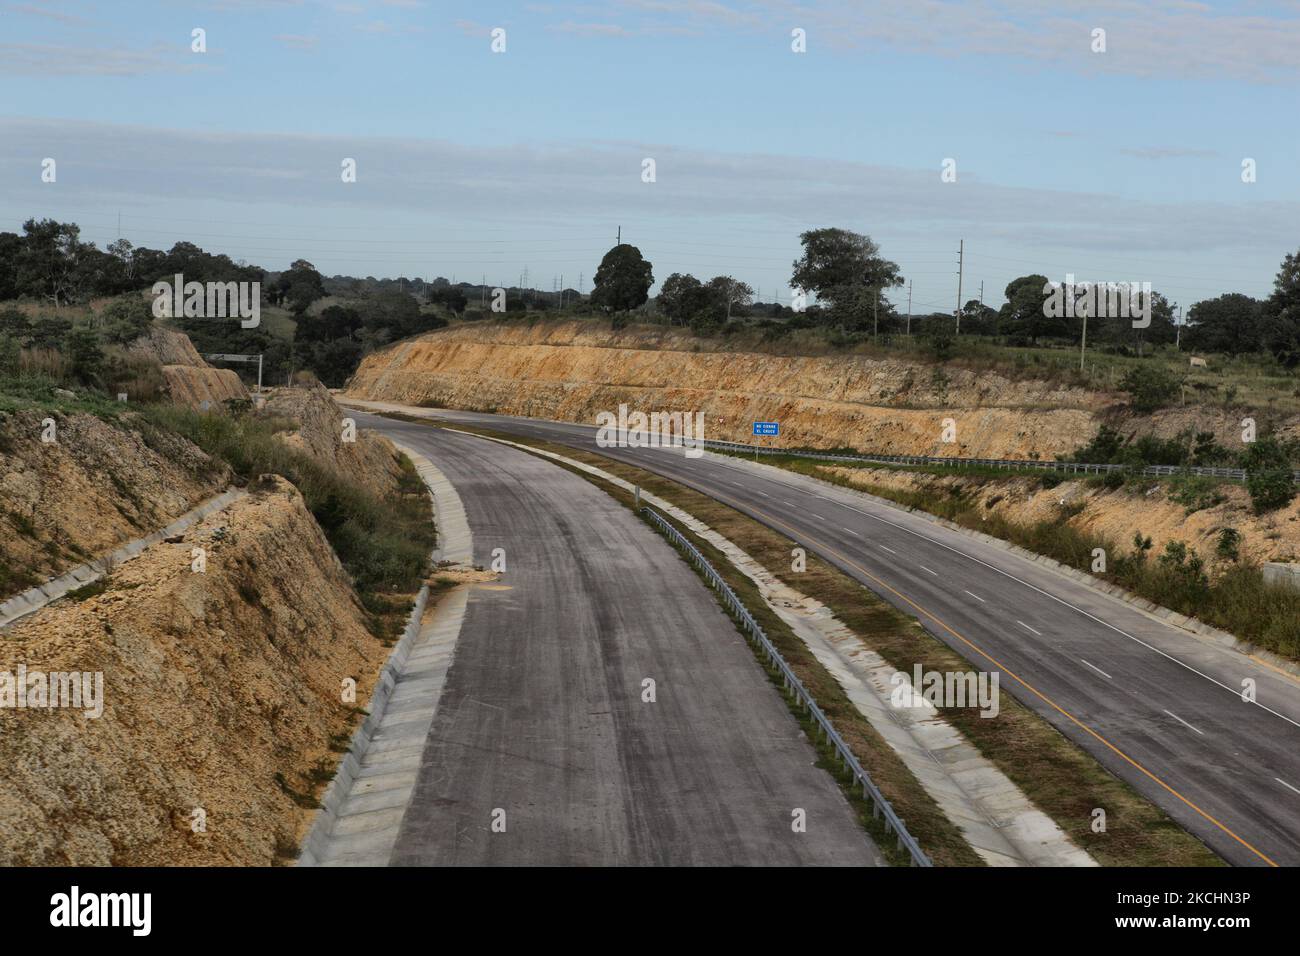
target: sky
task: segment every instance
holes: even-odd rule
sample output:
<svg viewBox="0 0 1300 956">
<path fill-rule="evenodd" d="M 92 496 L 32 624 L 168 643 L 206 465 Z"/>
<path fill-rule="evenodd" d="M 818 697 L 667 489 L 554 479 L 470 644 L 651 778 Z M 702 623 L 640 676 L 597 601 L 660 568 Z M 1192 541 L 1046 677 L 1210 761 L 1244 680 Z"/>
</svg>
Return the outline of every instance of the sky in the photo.
<svg viewBox="0 0 1300 956">
<path fill-rule="evenodd" d="M 284 0 L 0 2 L 0 230 L 16 230 L 31 216 L 76 221 L 100 247 L 120 236 L 159 249 L 182 239 L 275 270 L 304 257 L 326 274 L 452 278 L 501 285 L 591 287 L 592 274 L 619 231 L 653 263 L 656 286 L 673 271 L 747 280 L 765 301 L 787 301 L 802 230 L 837 225 L 871 235 L 907 278 L 917 314 L 956 307 L 959 244 L 964 250 L 962 297 L 999 305 L 1009 280 L 1035 271 L 1055 280 L 1146 282 L 1182 306 L 1229 291 L 1266 296 L 1283 255 L 1300 247 L 1300 2 L 949 0 L 790 2 L 786 0 L 594 0 L 584 3 Z M 55 182 L 42 182 L 43 160 L 55 159 Z M 907 286 L 889 294 L 900 311 L 908 306 Z M 355 182 L 343 182 L 343 162 L 355 160 Z"/>
</svg>

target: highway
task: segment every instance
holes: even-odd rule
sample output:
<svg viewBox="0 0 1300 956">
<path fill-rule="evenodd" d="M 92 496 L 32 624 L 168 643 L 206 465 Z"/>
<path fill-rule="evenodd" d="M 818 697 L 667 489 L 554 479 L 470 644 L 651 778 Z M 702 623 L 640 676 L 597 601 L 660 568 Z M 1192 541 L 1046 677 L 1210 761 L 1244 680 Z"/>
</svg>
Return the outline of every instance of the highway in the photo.
<svg viewBox="0 0 1300 956">
<path fill-rule="evenodd" d="M 892 604 L 919 618 L 930 632 L 983 669 L 1001 671 L 1001 685 L 1206 842 L 1227 861 L 1237 865 L 1300 865 L 1300 682 L 1276 669 L 1191 635 L 1037 563 L 864 496 L 774 468 L 714 455 L 693 459 L 670 449 L 596 448 L 594 427 L 477 413 L 418 409 L 450 423 L 468 423 L 595 452 L 658 473 L 734 506 L 832 562 Z M 1255 700 L 1243 700 L 1243 681 L 1254 681 Z"/>
<path fill-rule="evenodd" d="M 476 565 L 492 567 L 496 549 L 504 549 L 505 569 L 496 583 L 473 586 L 445 687 L 421 755 L 417 781 L 401 822 L 390 865 L 882 865 L 883 861 L 833 779 L 815 764 L 814 749 L 712 594 L 670 545 L 604 492 L 555 464 L 498 444 L 437 429 L 358 415 L 359 422 L 393 436 L 428 457 L 452 481 L 466 509 Z M 805 813 L 806 832 L 793 831 L 794 810 Z M 654 702 L 644 700 L 646 679 L 654 680 Z"/>
</svg>

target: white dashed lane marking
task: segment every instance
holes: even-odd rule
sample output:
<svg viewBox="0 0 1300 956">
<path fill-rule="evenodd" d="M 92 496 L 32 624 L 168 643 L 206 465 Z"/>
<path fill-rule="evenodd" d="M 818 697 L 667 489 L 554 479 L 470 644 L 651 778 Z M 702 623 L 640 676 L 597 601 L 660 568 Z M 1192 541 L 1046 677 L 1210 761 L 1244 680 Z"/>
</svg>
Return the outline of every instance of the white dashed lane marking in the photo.
<svg viewBox="0 0 1300 956">
<path fill-rule="evenodd" d="M 1164 712 L 1182 724 L 1195 732 L 1199 735 L 1203 735 L 1203 732 L 1176 715 L 1167 709 Z"/>
<path fill-rule="evenodd" d="M 1080 661 L 1090 668 L 1108 679 L 1113 679 L 1109 674 L 1087 661 L 1081 658 Z"/>
</svg>

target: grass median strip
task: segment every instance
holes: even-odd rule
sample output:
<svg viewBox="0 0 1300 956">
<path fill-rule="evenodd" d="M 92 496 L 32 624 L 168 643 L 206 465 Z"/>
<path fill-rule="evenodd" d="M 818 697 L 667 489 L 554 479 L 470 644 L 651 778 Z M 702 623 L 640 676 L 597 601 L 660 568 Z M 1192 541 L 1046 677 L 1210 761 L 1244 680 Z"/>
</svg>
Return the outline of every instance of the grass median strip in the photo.
<svg viewBox="0 0 1300 956">
<path fill-rule="evenodd" d="M 1210 866 L 1223 864 L 1206 846 L 1035 713 L 1002 692 L 998 718 L 982 719 L 977 708 L 942 708 L 940 712 L 1078 844 L 1103 865 L 1152 866 Z M 910 673 L 915 663 L 927 670 L 964 671 L 979 669 L 923 629 L 915 619 L 898 611 L 838 569 L 810 554 L 805 572 L 789 571 L 793 541 L 717 500 L 649 472 L 600 455 L 550 443 L 457 424 L 457 428 L 545 450 L 603 469 L 673 503 L 731 540 L 784 583 L 826 605 L 856 636 L 898 670 Z M 909 771 L 848 700 L 839 684 L 767 607 L 751 581 L 707 544 L 681 529 L 721 571 L 738 579 L 732 586 L 749 607 L 768 614 L 759 621 L 767 629 L 769 619 L 778 622 L 768 633 L 837 727 L 856 718 L 864 727 L 849 745 L 937 866 L 980 861 Z M 1106 810 L 1106 832 L 1092 832 L 1093 809 Z M 949 839 L 934 840 L 946 827 Z M 609 490 L 609 484 L 584 476 Z"/>
</svg>

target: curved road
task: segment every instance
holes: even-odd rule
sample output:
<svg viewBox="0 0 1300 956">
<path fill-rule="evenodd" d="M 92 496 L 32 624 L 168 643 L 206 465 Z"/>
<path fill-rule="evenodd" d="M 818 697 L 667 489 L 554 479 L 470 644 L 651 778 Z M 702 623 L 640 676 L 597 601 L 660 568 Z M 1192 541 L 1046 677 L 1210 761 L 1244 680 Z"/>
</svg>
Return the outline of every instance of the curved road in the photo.
<svg viewBox="0 0 1300 956">
<path fill-rule="evenodd" d="M 771 467 L 716 455 L 689 460 L 678 450 L 595 447 L 595 427 L 470 412 L 412 409 L 451 422 L 464 422 L 596 452 L 669 477 L 737 508 L 820 554 L 896 606 L 918 617 L 929 631 L 982 668 L 1002 672 L 1002 687 L 1038 712 L 1235 865 L 1300 865 L 1300 682 L 1248 657 L 1202 640 L 1037 563 L 861 495 Z M 1255 682 L 1255 702 L 1242 699 L 1243 681 Z"/>
<path fill-rule="evenodd" d="M 454 484 L 467 512 L 476 564 L 491 567 L 494 549 L 504 549 L 506 566 L 497 584 L 474 586 L 390 863 L 394 865 L 881 865 L 882 859 L 829 774 L 815 766 L 815 752 L 735 628 L 698 577 L 666 542 L 600 489 L 552 463 L 493 442 L 368 416 L 366 423 L 399 438 L 431 459 Z M 792 813 L 797 808 L 806 812 L 806 832 L 793 832 Z M 655 680 L 655 702 L 643 702 L 644 679 Z"/>
</svg>

